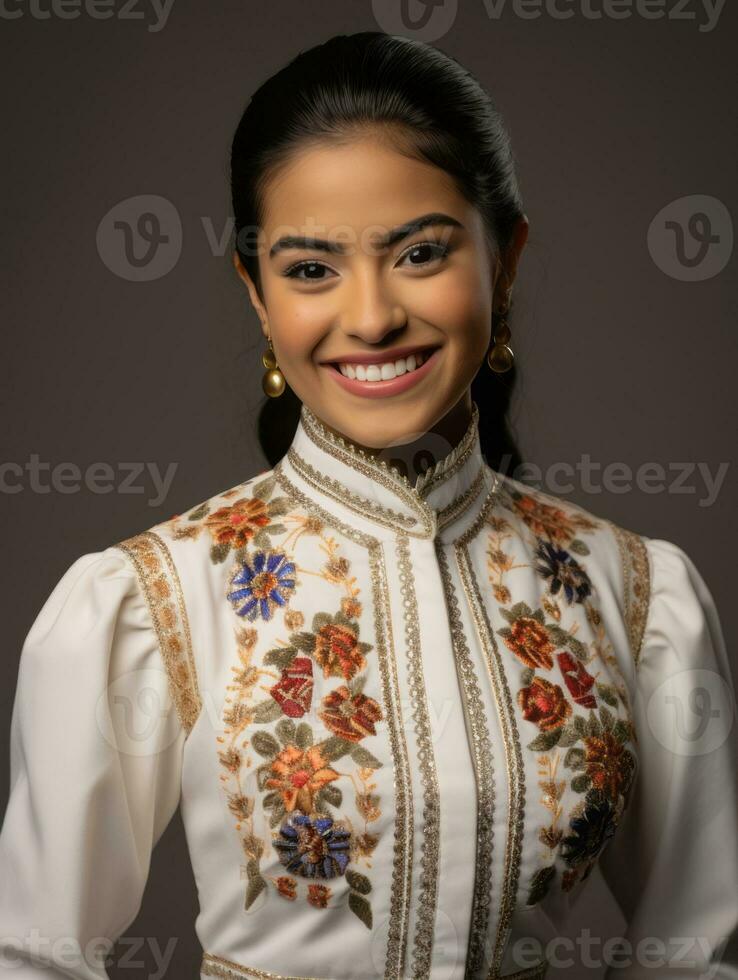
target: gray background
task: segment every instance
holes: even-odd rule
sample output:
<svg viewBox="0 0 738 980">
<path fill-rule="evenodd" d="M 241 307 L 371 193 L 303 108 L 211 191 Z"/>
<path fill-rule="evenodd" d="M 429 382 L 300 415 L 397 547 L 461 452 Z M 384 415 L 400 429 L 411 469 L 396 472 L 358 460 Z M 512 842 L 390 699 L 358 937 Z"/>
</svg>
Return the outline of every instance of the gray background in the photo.
<svg viewBox="0 0 738 980">
<path fill-rule="evenodd" d="M 228 156 L 231 136 L 251 91 L 299 51 L 338 33 L 399 27 L 399 4 L 312 0 L 255 4 L 223 0 L 214 5 L 176 0 L 163 30 L 150 30 L 157 18 L 143 1 L 131 10 L 142 19 L 109 18 L 39 19 L 21 2 L 22 17 L 3 21 L 3 324 L 1 462 L 27 463 L 34 453 L 47 464 L 108 462 L 122 480 L 121 463 L 139 462 L 178 467 L 170 492 L 157 507 L 151 479 L 138 478 L 140 493 L 37 492 L 25 481 L 21 492 L 0 494 L 5 542 L 2 583 L 4 633 L 0 773 L 3 809 L 7 787 L 7 737 L 22 639 L 55 583 L 76 558 L 136 533 L 266 468 L 253 427 L 261 398 L 261 333 L 230 260 L 230 248 L 214 248 L 205 228 L 220 239 L 229 217 Z M 737 626 L 730 617 L 735 575 L 736 492 L 735 488 L 736 260 L 696 283 L 670 259 L 667 239 L 648 248 L 648 228 L 660 210 L 685 197 L 708 194 L 736 215 L 735 4 L 727 4 L 714 30 L 699 30 L 707 15 L 696 0 L 684 8 L 694 19 L 592 18 L 582 0 L 565 21 L 544 10 L 536 20 L 517 16 L 510 1 L 499 19 L 481 1 L 465 0 L 442 37 L 427 38 L 468 66 L 495 97 L 512 133 L 531 232 L 518 280 L 512 342 L 520 372 L 514 418 L 523 457 L 544 467 L 588 455 L 601 464 L 687 463 L 730 467 L 715 503 L 700 507 L 706 488 L 697 473 L 685 480 L 693 492 L 585 492 L 577 479 L 570 499 L 637 532 L 676 542 L 693 558 L 716 599 L 733 665 Z M 192 928 L 198 904 L 179 814 L 156 848 L 143 908 L 126 936 L 146 938 L 146 946 L 119 949 L 143 962 L 136 975 L 154 975 L 150 937 L 177 943 L 167 976 L 196 976 L 201 952 Z M 98 226 L 113 206 L 137 195 L 161 195 L 172 204 L 182 224 L 181 252 L 168 274 L 143 282 L 127 281 L 104 263 L 97 241 Z M 716 243 L 707 262 L 730 250 L 726 220 L 715 212 Z M 601 893 L 603 923 L 615 913 Z M 120 962 L 110 976 L 131 976 Z"/>
</svg>

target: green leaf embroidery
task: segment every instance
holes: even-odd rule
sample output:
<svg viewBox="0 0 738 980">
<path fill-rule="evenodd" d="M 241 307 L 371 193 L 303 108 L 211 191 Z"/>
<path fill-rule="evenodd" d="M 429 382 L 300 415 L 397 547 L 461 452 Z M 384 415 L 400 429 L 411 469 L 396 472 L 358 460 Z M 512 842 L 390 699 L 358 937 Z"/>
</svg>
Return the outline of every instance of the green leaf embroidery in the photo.
<svg viewBox="0 0 738 980">
<path fill-rule="evenodd" d="M 349 892 L 349 906 L 352 912 L 364 923 L 367 928 L 372 929 L 372 913 L 371 908 L 367 900 L 362 896 L 353 891 Z"/>
<path fill-rule="evenodd" d="M 540 734 L 527 745 L 528 749 L 535 752 L 541 752 L 549 750 L 559 743 L 562 732 L 560 728 L 552 731 Z"/>
<path fill-rule="evenodd" d="M 362 746 L 356 745 L 350 752 L 352 760 L 359 766 L 364 768 L 379 769 L 383 764 L 370 752 Z"/>
<path fill-rule="evenodd" d="M 370 880 L 364 875 L 349 867 L 345 874 L 346 879 L 349 885 L 353 890 L 362 894 L 369 894 L 372 889 Z"/>
<path fill-rule="evenodd" d="M 276 739 L 269 732 L 263 731 L 258 731 L 252 736 L 251 743 L 255 751 L 262 756 L 271 759 L 280 751 L 280 746 Z"/>
<path fill-rule="evenodd" d="M 251 879 L 249 882 L 245 900 L 244 909 L 248 910 L 258 896 L 266 887 L 266 883 L 263 877 L 259 876 Z"/>
</svg>

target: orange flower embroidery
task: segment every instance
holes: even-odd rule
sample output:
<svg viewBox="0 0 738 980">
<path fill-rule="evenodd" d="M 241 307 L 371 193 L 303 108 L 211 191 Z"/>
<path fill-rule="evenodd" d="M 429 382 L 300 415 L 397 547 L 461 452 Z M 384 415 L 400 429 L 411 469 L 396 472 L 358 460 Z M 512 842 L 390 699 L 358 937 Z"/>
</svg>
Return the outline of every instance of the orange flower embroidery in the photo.
<svg viewBox="0 0 738 980">
<path fill-rule="evenodd" d="M 323 708 L 318 712 L 319 716 L 333 733 L 352 742 L 357 742 L 367 736 L 376 734 L 375 723 L 383 718 L 381 707 L 375 700 L 360 693 L 353 695 L 345 685 L 332 691 L 322 699 Z"/>
<path fill-rule="evenodd" d="M 600 737 L 591 737 L 584 740 L 587 752 L 585 766 L 586 771 L 592 781 L 592 785 L 603 792 L 613 800 L 617 800 L 620 793 L 624 794 L 631 781 L 634 767 L 633 757 L 618 738 L 606 730 Z"/>
<path fill-rule="evenodd" d="M 290 812 L 297 809 L 308 815 L 313 809 L 313 797 L 322 787 L 339 778 L 337 773 L 327 765 L 319 746 L 312 746 L 304 750 L 295 745 L 289 745 L 280 751 L 271 764 L 272 775 L 264 782 L 267 788 L 276 790 L 281 796 L 286 810 Z"/>
<path fill-rule="evenodd" d="M 297 897 L 297 883 L 294 879 L 287 876 L 279 876 L 274 880 L 278 893 L 283 897 L 292 901 Z"/>
<path fill-rule="evenodd" d="M 325 885 L 317 884 L 310 884 L 308 887 L 308 895 L 307 899 L 310 904 L 317 908 L 326 908 L 328 900 L 331 896 L 331 889 Z"/>
<path fill-rule="evenodd" d="M 593 530 L 597 529 L 597 524 L 582 515 L 574 514 L 568 514 L 561 508 L 542 502 L 529 495 L 513 496 L 513 504 L 514 508 L 526 524 L 538 536 L 545 536 L 553 541 L 565 544 L 569 543 L 575 536 L 578 530 Z"/>
<path fill-rule="evenodd" d="M 231 505 L 220 508 L 205 519 L 204 523 L 216 544 L 227 544 L 236 549 L 245 545 L 252 539 L 259 529 L 268 525 L 271 519 L 268 514 L 266 502 L 258 497 L 242 498 Z"/>
<path fill-rule="evenodd" d="M 521 616 L 512 623 L 509 629 L 504 631 L 504 640 L 509 649 L 527 666 L 531 668 L 541 667 L 549 670 L 553 665 L 553 652 L 555 648 L 545 627 L 537 619 L 527 616 Z"/>
<path fill-rule="evenodd" d="M 349 627 L 336 623 L 330 623 L 323 626 L 316 635 L 315 642 L 314 656 L 316 661 L 323 669 L 324 677 L 334 676 L 342 676 L 347 680 L 351 679 L 355 674 L 366 666 L 366 661 L 361 651 L 356 633 Z"/>
</svg>

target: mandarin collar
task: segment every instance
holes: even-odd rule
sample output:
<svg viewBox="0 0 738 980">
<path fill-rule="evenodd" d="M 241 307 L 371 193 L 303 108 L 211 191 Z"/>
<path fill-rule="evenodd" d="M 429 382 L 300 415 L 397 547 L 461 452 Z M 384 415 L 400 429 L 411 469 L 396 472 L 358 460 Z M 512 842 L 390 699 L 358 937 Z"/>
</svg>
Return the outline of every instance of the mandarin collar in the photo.
<svg viewBox="0 0 738 980">
<path fill-rule="evenodd" d="M 464 525 L 479 512 L 486 498 L 498 488 L 499 476 L 487 466 L 482 454 L 478 430 L 479 412 L 477 404 L 473 401 L 471 420 L 462 438 L 447 455 L 436 461 L 412 483 L 397 467 L 368 453 L 332 431 L 303 403 L 297 428 L 287 453 L 276 465 L 277 477 L 286 489 L 294 491 L 331 513 L 336 513 L 336 504 L 350 520 L 352 514 L 394 533 L 403 532 L 411 537 L 434 538 L 441 534 L 447 539 L 464 516 Z"/>
</svg>

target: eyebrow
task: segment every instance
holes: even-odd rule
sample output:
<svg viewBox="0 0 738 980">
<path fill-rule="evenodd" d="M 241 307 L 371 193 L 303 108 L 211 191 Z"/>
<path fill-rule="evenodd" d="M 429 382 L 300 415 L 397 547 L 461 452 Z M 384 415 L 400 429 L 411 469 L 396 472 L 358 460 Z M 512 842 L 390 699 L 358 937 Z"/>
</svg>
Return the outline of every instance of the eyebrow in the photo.
<svg viewBox="0 0 738 980">
<path fill-rule="evenodd" d="M 385 235 L 373 241 L 373 246 L 390 247 L 405 238 L 429 226 L 441 226 L 457 228 L 464 228 L 461 222 L 449 215 L 441 212 L 432 212 L 410 220 L 392 230 Z M 325 252 L 332 254 L 342 255 L 346 253 L 347 247 L 341 243 L 318 238 L 293 236 L 283 236 L 270 248 L 269 257 L 273 257 L 281 251 L 300 248 Z"/>
</svg>

